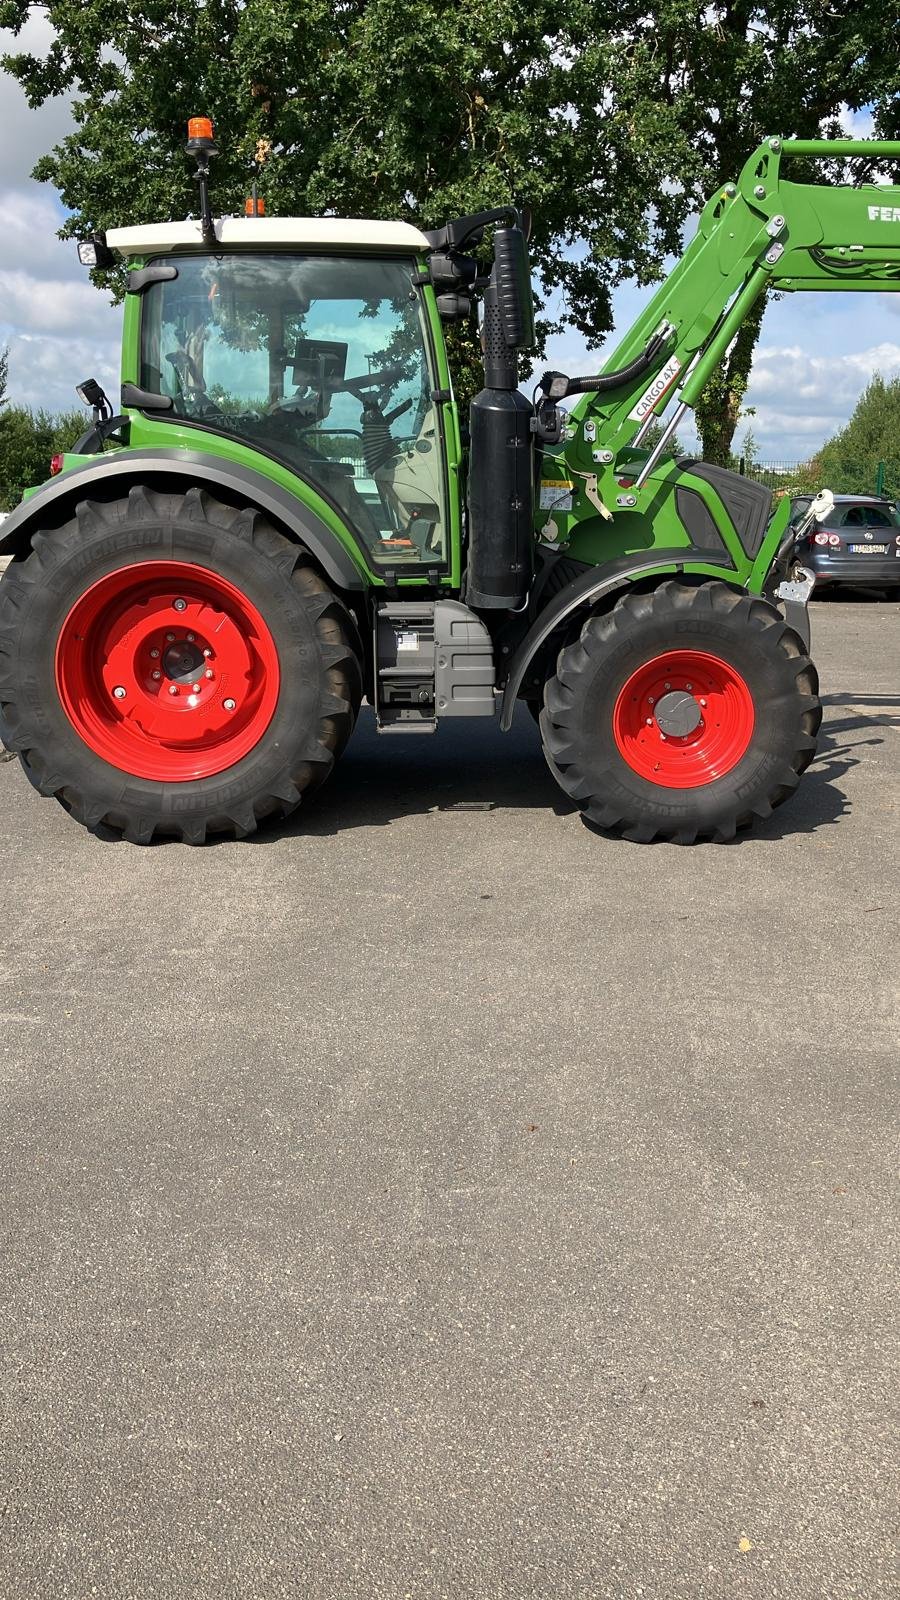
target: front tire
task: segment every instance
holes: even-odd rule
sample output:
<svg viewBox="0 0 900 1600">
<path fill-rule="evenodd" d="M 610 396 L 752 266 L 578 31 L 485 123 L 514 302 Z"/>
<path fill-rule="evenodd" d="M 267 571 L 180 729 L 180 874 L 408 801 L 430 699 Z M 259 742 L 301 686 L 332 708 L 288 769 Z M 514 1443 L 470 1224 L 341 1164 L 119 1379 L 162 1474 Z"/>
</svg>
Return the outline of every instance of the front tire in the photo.
<svg viewBox="0 0 900 1600">
<path fill-rule="evenodd" d="M 755 818 L 764 819 L 791 794 L 814 755 L 821 716 L 816 672 L 799 639 L 772 605 L 714 581 L 693 588 L 670 580 L 649 593 L 623 597 L 609 614 L 589 618 L 578 641 L 560 651 L 555 675 L 547 682 L 540 722 L 546 758 L 559 783 L 591 822 L 642 843 L 659 837 L 686 844 L 701 838 L 726 841 Z"/>
<path fill-rule="evenodd" d="M 9 568 L 0 587 L 0 706 L 6 743 L 17 752 L 31 781 L 91 829 L 103 824 L 142 844 L 160 835 L 200 845 L 212 834 L 249 835 L 265 815 L 286 814 L 327 777 L 351 733 L 361 694 L 354 624 L 302 548 L 278 533 L 256 509 L 225 506 L 195 487 L 183 495 L 136 486 L 125 501 L 81 503 L 71 523 L 36 535 L 31 556 Z"/>
</svg>

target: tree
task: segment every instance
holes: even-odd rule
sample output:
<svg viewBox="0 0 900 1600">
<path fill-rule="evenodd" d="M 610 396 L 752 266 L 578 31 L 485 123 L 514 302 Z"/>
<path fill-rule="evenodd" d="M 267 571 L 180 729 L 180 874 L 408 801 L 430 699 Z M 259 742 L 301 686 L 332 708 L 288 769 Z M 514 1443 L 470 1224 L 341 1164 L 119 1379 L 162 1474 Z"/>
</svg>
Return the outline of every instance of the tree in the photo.
<svg viewBox="0 0 900 1600">
<path fill-rule="evenodd" d="M 660 422 L 654 422 L 648 429 L 641 443 L 641 448 L 651 451 L 656 446 L 662 433 L 664 424 Z M 686 448 L 675 434 L 667 442 L 662 453 L 664 457 L 671 457 L 676 459 L 687 454 Z"/>
<path fill-rule="evenodd" d="M 85 432 L 86 423 L 84 413 L 74 411 L 57 417 L 42 410 L 34 412 L 27 408 L 11 406 L 3 414 L 0 424 L 0 510 L 8 511 L 18 503 L 25 488 L 43 482 L 48 477 L 51 457 L 72 448 L 77 439 Z"/>
<path fill-rule="evenodd" d="M 816 464 L 820 486 L 826 486 L 837 493 L 874 493 L 879 462 L 885 463 L 885 484 L 888 492 L 900 494 L 900 376 L 887 380 L 877 373 L 860 398 L 846 426 L 825 443 L 818 454 Z"/>
<path fill-rule="evenodd" d="M 895 10 L 878 0 L 834 0 L 826 7 L 817 0 L 725 0 L 699 7 L 691 0 L 671 0 L 648 8 L 630 57 L 629 81 L 637 100 L 658 99 L 672 111 L 679 130 L 678 151 L 688 138 L 693 156 L 684 170 L 684 181 L 698 203 L 724 182 L 736 178 L 752 150 L 769 134 L 797 137 L 839 136 L 841 109 L 874 106 L 877 131 L 881 137 L 895 137 L 900 113 L 900 61 Z M 705 459 L 727 465 L 742 406 L 765 305 L 764 299 L 745 324 L 695 410 Z M 792 177 L 822 177 L 823 164 L 791 165 Z M 872 163 L 853 162 L 853 177 L 872 176 Z M 842 165 L 832 162 L 823 169 L 833 179 L 844 176 Z"/>
<path fill-rule="evenodd" d="M 542 294 L 562 290 L 565 318 L 596 348 L 610 329 L 610 289 L 629 276 L 647 284 L 662 274 L 665 257 L 680 254 L 684 219 L 721 181 L 734 177 L 763 135 L 835 132 L 838 106 L 875 103 L 883 117 L 900 78 L 891 7 L 864 0 L 716 0 L 699 8 L 695 0 L 566 0 L 357 0 L 55 0 L 46 8 L 55 36 L 44 58 L 21 54 L 3 58 L 35 107 L 54 94 L 74 92 L 77 130 L 37 164 L 36 176 L 56 184 L 70 213 L 62 233 L 82 237 L 96 228 L 188 213 L 196 204 L 183 151 L 185 117 L 200 112 L 214 116 L 223 147 L 213 178 L 217 209 L 240 209 L 254 174 L 271 211 L 407 217 L 425 226 L 513 198 L 529 202 L 534 215 L 533 258 Z M 756 341 L 751 326 L 710 388 L 697 417 L 710 458 L 727 459 Z M 0 0 L 0 25 L 18 31 L 31 9 L 30 0 Z M 475 358 L 470 329 L 453 333 L 457 370 L 470 371 Z"/>
<path fill-rule="evenodd" d="M 0 354 L 0 408 L 7 403 L 8 359 L 9 354 L 8 349 L 4 349 Z"/>
<path fill-rule="evenodd" d="M 131 0 L 58 0 L 47 10 L 56 35 L 45 57 L 14 55 L 3 60 L 34 106 L 59 93 L 74 92 L 77 129 L 38 164 L 34 175 L 55 184 L 71 214 L 61 232 L 82 237 L 98 227 L 186 214 L 197 206 L 183 147 L 187 114 L 212 115 L 222 146 L 213 171 L 216 209 L 240 210 L 255 175 L 270 212 L 407 217 L 428 228 L 450 217 L 516 199 L 529 203 L 534 219 L 532 254 L 542 291 L 564 290 L 569 318 L 597 345 L 611 327 L 610 290 L 625 276 L 651 282 L 666 254 L 676 253 L 690 201 L 678 176 L 690 152 L 670 105 L 616 105 L 616 84 L 628 65 L 617 44 L 622 7 L 603 0 L 469 0 L 224 0 Z M 21 28 L 29 0 L 0 0 L 0 27 Z"/>
</svg>

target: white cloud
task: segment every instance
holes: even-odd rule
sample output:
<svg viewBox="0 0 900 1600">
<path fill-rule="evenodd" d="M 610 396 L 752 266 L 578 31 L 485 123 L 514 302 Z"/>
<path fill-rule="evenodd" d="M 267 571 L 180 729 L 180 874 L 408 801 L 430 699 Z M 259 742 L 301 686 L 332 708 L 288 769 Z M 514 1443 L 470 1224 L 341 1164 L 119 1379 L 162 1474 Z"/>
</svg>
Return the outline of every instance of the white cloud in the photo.
<svg viewBox="0 0 900 1600">
<path fill-rule="evenodd" d="M 797 459 L 810 455 L 815 448 L 847 422 L 858 399 L 876 371 L 888 378 L 900 375 L 900 344 L 884 340 L 856 353 L 820 354 L 822 339 L 817 330 L 816 351 L 799 344 L 759 347 L 754 362 L 745 403 L 758 411 L 749 422 L 761 457 Z"/>
<path fill-rule="evenodd" d="M 0 192 L 0 347 L 10 347 L 8 392 L 12 402 L 51 410 L 70 409 L 75 403 L 72 386 L 97 368 L 96 376 L 114 383 L 109 392 L 115 404 L 119 387 L 115 374 L 122 310 L 111 306 L 108 295 L 94 287 L 78 261 L 73 242 L 62 242 L 55 236 L 63 215 L 54 192 L 27 182 L 22 188 L 5 187 Z"/>
<path fill-rule="evenodd" d="M 874 131 L 874 119 L 871 110 L 867 108 L 855 111 L 845 104 L 839 108 L 838 118 L 843 134 L 849 138 L 872 138 Z"/>
<path fill-rule="evenodd" d="M 0 269 L 20 269 L 37 278 L 85 276 L 78 266 L 75 246 L 72 241 L 60 241 L 56 236 L 65 216 L 53 189 L 31 183 L 22 187 L 0 186 Z"/>
<path fill-rule="evenodd" d="M 28 177 L 37 160 L 52 149 L 74 126 L 68 97 L 59 97 L 34 110 L 28 107 L 24 94 L 16 81 L 6 73 L 0 73 L 0 183 L 20 183 Z M 26 53 L 43 56 L 54 36 L 54 29 L 48 20 L 38 12 L 33 12 L 18 36 L 7 30 L 0 30 L 0 55 Z"/>
<path fill-rule="evenodd" d="M 119 382 L 119 341 L 117 337 L 101 340 L 74 336 L 59 338 L 13 333 L 9 338 L 10 396 L 14 403 L 55 412 L 78 409 L 80 403 L 74 393 L 75 385 L 88 377 L 96 377 L 109 395 L 115 410 L 118 406 Z"/>
<path fill-rule="evenodd" d="M 0 71 L 0 347 L 9 346 L 9 396 L 12 402 L 54 411 L 75 409 L 74 385 L 89 375 L 97 376 L 117 403 L 121 310 L 110 305 L 108 296 L 93 287 L 77 260 L 74 244 L 55 237 L 66 213 L 53 189 L 32 182 L 29 173 L 40 156 L 49 152 L 74 126 L 68 97 L 53 100 L 32 111 L 16 81 Z M 34 11 L 18 36 L 0 29 L 0 54 L 26 52 L 42 56 L 53 38 L 53 28 L 44 16 Z"/>
<path fill-rule="evenodd" d="M 25 271 L 0 271 L 0 326 L 9 326 L 23 332 L 72 333 L 77 330 L 80 336 L 95 334 L 101 338 L 110 334 L 113 316 L 107 296 L 100 292 L 88 281 L 77 283 L 56 279 L 34 279 Z"/>
</svg>

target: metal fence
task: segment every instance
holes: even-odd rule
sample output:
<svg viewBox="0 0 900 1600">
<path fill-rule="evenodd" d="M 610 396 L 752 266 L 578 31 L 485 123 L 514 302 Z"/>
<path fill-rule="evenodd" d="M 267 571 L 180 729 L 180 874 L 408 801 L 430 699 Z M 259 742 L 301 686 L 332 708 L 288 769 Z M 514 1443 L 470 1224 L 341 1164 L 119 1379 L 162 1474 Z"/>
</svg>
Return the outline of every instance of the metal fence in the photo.
<svg viewBox="0 0 900 1600">
<path fill-rule="evenodd" d="M 735 464 L 736 468 L 741 474 L 777 491 L 786 493 L 806 487 L 809 474 L 808 463 L 781 461 L 777 462 L 769 461 L 748 460 L 744 457 L 739 457 Z"/>
<path fill-rule="evenodd" d="M 809 461 L 763 461 L 739 457 L 733 459 L 733 467 L 742 475 L 764 484 L 778 494 L 787 494 L 805 492 L 822 487 L 814 465 Z M 842 485 L 835 491 L 873 494 L 890 498 L 900 498 L 900 486 L 884 462 L 879 462 L 872 475 L 872 481 L 862 485 L 856 482 L 849 491 L 846 485 Z"/>
</svg>

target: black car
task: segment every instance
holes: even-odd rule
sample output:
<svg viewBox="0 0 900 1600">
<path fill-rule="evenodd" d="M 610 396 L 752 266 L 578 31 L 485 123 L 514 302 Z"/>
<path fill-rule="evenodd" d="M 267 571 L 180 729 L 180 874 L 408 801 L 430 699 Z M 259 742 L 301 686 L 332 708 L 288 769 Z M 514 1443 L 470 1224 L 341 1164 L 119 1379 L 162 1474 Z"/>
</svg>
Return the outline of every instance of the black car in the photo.
<svg viewBox="0 0 900 1600">
<path fill-rule="evenodd" d="M 799 562 L 815 574 L 817 589 L 838 582 L 870 585 L 900 593 L 900 512 L 896 503 L 884 497 L 860 495 L 835 495 L 833 509 L 814 525 L 797 546 Z M 792 499 L 791 522 L 797 522 L 809 508 L 813 496 L 807 495 Z"/>
</svg>

